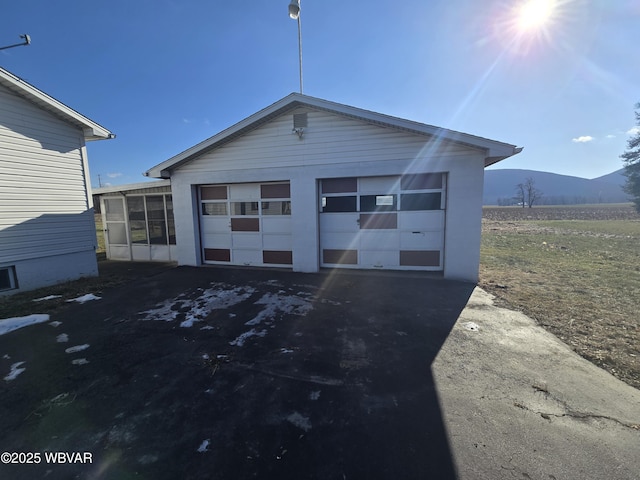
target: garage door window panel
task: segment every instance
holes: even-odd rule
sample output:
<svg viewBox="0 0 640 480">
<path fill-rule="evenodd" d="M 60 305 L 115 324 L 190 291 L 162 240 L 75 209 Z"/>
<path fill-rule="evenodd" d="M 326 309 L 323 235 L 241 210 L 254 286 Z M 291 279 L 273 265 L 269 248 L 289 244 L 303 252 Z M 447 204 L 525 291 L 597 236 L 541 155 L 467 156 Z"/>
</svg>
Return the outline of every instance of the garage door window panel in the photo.
<svg viewBox="0 0 640 480">
<path fill-rule="evenodd" d="M 383 195 L 360 195 L 360 212 L 388 212 L 397 210 L 397 195 L 385 194 Z"/>
<path fill-rule="evenodd" d="M 227 203 L 217 202 L 208 202 L 202 204 L 202 214 L 206 216 L 227 216 L 228 214 Z"/>
<path fill-rule="evenodd" d="M 262 213 L 264 215 L 291 215 L 291 201 L 263 201 L 261 205 Z"/>
<path fill-rule="evenodd" d="M 322 196 L 322 213 L 334 213 L 357 212 L 357 196 Z"/>
<path fill-rule="evenodd" d="M 401 211 L 415 211 L 436 210 L 440 210 L 442 206 L 442 194 L 439 192 L 429 192 L 427 193 L 415 193 L 401 194 L 400 205 Z"/>
<path fill-rule="evenodd" d="M 259 216 L 259 211 L 258 202 L 246 201 L 244 202 L 231 202 L 231 214 L 237 216 Z"/>
</svg>

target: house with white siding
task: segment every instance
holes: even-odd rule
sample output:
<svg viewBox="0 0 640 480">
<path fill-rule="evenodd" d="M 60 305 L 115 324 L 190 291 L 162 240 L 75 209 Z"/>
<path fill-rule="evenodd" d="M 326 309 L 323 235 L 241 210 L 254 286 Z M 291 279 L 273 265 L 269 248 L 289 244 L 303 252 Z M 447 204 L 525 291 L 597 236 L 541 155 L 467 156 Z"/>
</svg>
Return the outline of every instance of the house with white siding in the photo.
<svg viewBox="0 0 640 480">
<path fill-rule="evenodd" d="M 232 265 L 288 268 L 302 272 L 315 272 L 322 268 L 417 270 L 438 272 L 446 278 L 477 282 L 479 265 L 484 168 L 522 151 L 513 145 L 294 93 L 206 140 L 150 169 L 146 176 L 171 180 L 178 264 L 187 265 Z"/>
<path fill-rule="evenodd" d="M 4 69 L 0 68 L 0 295 L 4 295 L 98 274 L 95 251 L 96 245 L 95 225 L 85 142 L 115 137 L 110 131 L 82 115 Z"/>
</svg>

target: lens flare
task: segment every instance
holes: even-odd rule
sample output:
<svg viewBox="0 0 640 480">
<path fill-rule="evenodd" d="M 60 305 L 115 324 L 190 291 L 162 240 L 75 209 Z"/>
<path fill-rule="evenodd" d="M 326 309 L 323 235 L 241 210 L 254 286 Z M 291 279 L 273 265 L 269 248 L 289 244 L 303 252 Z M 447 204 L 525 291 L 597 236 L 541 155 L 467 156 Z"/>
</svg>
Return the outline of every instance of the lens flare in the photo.
<svg viewBox="0 0 640 480">
<path fill-rule="evenodd" d="M 525 32 L 542 28 L 545 28 L 553 18 L 556 8 L 556 2 L 553 0 L 529 0 L 518 7 L 517 12 L 516 23 L 518 30 Z"/>
</svg>

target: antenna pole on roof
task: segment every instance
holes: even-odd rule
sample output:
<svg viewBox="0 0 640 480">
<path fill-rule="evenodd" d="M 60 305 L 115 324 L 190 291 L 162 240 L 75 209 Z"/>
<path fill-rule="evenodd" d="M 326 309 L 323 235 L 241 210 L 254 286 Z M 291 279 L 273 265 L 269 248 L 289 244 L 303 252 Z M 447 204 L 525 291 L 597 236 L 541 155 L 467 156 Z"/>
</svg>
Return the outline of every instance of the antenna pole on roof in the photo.
<svg viewBox="0 0 640 480">
<path fill-rule="evenodd" d="M 299 70 L 300 90 L 300 94 L 304 93 L 303 92 L 303 80 L 302 57 L 302 42 L 301 29 L 300 0 L 291 0 L 288 9 L 289 15 L 291 19 L 297 20 L 298 28 L 298 35 L 299 57 Z"/>
<path fill-rule="evenodd" d="M 20 35 L 20 38 L 24 40 L 22 43 L 15 44 L 7 46 L 1 47 L 0 46 L 0 50 L 3 50 L 20 46 L 26 46 L 30 45 L 31 41 L 31 37 L 27 34 L 23 34 L 25 35 Z"/>
</svg>

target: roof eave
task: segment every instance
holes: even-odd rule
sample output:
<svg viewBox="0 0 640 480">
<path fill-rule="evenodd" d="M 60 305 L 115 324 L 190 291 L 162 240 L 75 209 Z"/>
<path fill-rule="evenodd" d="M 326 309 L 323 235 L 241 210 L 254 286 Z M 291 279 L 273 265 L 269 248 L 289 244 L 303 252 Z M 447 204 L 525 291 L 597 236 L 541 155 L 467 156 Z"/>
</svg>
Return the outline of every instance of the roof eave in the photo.
<svg viewBox="0 0 640 480">
<path fill-rule="evenodd" d="M 518 154 L 523 150 L 523 147 L 512 147 L 512 151 L 498 154 L 499 153 L 491 154 L 495 152 L 490 152 L 488 156 L 485 159 L 485 165 L 484 163 L 485 168 L 489 166 L 497 163 L 505 159 Z"/>
<path fill-rule="evenodd" d="M 42 91 L 8 71 L 0 67 L 0 83 L 19 95 L 25 98 L 39 107 L 68 122 L 82 129 L 85 140 L 89 141 L 115 138 L 115 135 L 107 129 L 93 121 Z"/>
</svg>

